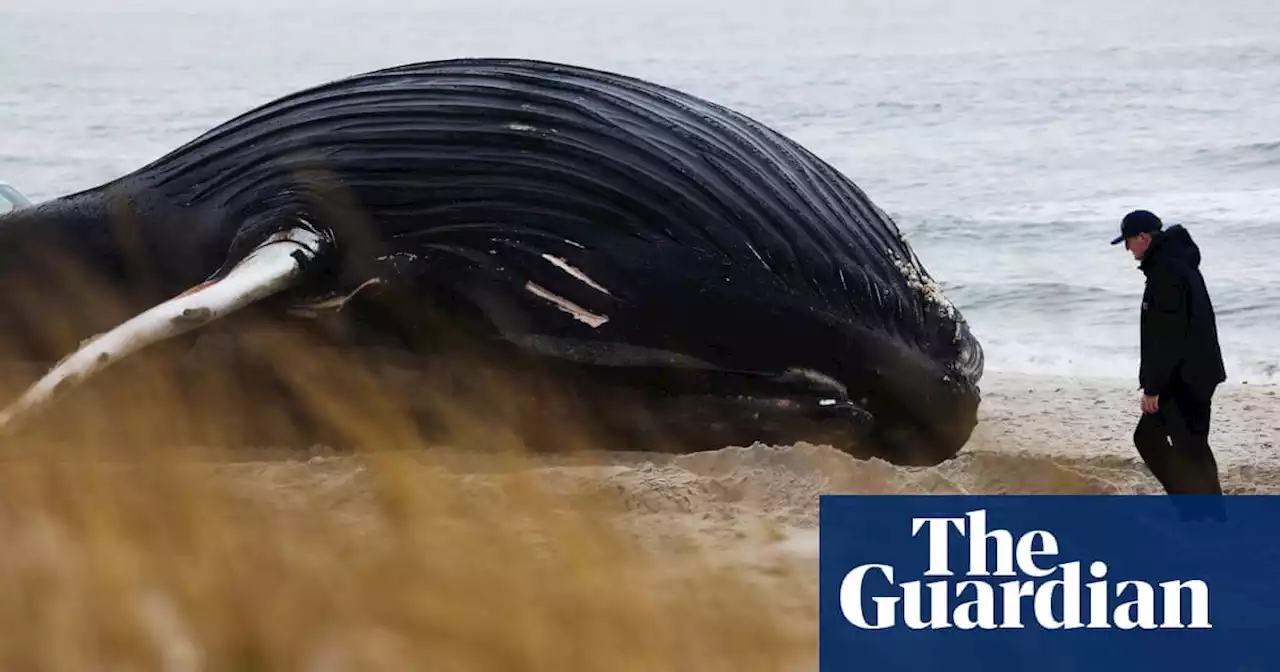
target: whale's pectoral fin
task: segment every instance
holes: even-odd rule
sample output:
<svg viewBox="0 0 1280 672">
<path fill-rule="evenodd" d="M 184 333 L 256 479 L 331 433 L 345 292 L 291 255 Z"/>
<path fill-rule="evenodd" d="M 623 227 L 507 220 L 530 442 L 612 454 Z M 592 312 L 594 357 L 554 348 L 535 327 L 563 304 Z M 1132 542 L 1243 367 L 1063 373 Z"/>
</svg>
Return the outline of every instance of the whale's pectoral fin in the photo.
<svg viewBox="0 0 1280 672">
<path fill-rule="evenodd" d="M 219 279 L 202 283 L 167 301 L 163 302 L 83 344 L 79 349 L 61 361 L 0 414 L 0 429 L 7 429 L 17 420 L 49 401 L 60 389 L 81 383 L 116 361 L 156 343 L 178 336 L 293 286 L 302 277 L 307 265 L 321 254 L 327 242 L 323 235 L 305 225 L 276 233 L 260 244 Z"/>
</svg>

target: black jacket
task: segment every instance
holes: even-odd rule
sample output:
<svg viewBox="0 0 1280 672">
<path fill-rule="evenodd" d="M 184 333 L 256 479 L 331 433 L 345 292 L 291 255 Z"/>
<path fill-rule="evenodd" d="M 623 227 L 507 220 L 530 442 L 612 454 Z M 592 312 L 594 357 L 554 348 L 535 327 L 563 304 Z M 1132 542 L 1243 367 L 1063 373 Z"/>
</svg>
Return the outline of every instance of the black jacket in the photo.
<svg viewBox="0 0 1280 672">
<path fill-rule="evenodd" d="M 1157 395 L 1164 393 L 1176 380 L 1202 392 L 1224 381 L 1226 375 L 1217 333 L 1214 309 L 1199 268 L 1201 257 L 1199 249 L 1186 229 L 1179 224 L 1155 234 L 1140 266 L 1147 278 L 1141 313 L 1141 350 L 1140 385 L 1146 394 Z"/>
</svg>

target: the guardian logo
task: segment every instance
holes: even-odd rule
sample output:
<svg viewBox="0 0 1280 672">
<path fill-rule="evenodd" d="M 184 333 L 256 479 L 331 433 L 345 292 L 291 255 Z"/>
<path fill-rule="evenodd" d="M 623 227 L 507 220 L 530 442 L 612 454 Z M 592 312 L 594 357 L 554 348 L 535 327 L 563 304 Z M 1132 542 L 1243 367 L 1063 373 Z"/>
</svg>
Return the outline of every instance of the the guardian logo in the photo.
<svg viewBox="0 0 1280 672">
<path fill-rule="evenodd" d="M 1165 580 L 1156 587 L 1147 581 L 1125 580 L 1112 584 L 1107 578 L 1108 566 L 1104 560 L 1059 562 L 1053 562 L 1059 552 L 1057 539 L 1047 530 L 1034 530 L 1016 537 L 1006 529 L 987 530 L 986 510 L 974 510 L 961 517 L 912 517 L 911 536 L 927 541 L 928 565 L 924 577 L 948 577 L 930 581 L 912 580 L 899 583 L 894 566 L 887 564 L 863 564 L 846 573 L 840 583 L 839 602 L 843 617 L 857 628 L 875 630 L 904 626 L 914 630 L 951 628 L 992 630 L 1024 628 L 1024 616 L 1045 629 L 1147 629 L 1212 628 L 1209 617 L 1209 588 L 1204 580 Z M 949 544 L 954 534 L 968 541 L 967 580 L 954 580 L 956 573 L 949 565 Z M 1006 581 L 994 581 L 987 577 L 1011 577 Z M 1189 602 L 1189 618 L 1184 619 L 1184 608 Z M 1083 584 L 1084 571 L 1093 579 Z"/>
</svg>

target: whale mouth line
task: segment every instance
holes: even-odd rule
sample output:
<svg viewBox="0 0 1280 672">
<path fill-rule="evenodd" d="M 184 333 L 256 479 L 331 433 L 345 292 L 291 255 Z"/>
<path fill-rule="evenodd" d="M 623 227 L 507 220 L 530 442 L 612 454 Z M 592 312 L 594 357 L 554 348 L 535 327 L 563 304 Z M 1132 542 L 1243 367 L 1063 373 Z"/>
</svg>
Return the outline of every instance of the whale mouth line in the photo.
<svg viewBox="0 0 1280 672">
<path fill-rule="evenodd" d="M 744 426 L 765 431 L 772 425 L 784 425 L 798 422 L 810 425 L 801 434 L 810 436 L 814 442 L 867 440 L 874 435 L 877 423 L 874 415 L 860 403 L 828 397 L 814 397 L 806 395 L 732 394 L 713 394 L 665 395 L 660 402 L 664 409 L 664 415 L 669 421 L 679 416 L 704 427 L 730 422 L 726 418 L 737 418 L 745 422 Z M 699 416 L 700 412 L 706 414 L 705 418 Z"/>
</svg>

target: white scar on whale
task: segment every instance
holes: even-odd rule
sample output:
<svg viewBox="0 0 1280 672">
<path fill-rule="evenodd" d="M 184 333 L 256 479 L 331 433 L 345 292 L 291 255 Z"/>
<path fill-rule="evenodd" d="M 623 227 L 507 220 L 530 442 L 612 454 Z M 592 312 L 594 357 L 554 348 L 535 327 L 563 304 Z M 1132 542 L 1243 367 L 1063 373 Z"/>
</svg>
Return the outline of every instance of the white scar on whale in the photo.
<svg viewBox="0 0 1280 672">
<path fill-rule="evenodd" d="M 593 280 L 583 272 L 570 264 L 562 258 L 545 253 L 540 256 L 563 270 L 569 274 L 601 292 L 612 296 L 612 293 L 598 283 Z"/>
<path fill-rule="evenodd" d="M 608 316 L 597 315 L 566 299 L 555 294 L 528 280 L 525 287 L 529 292 L 546 300 L 578 320 L 594 328 L 598 328 L 609 320 Z"/>
</svg>

